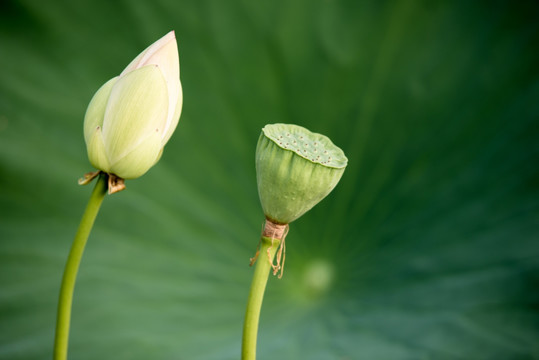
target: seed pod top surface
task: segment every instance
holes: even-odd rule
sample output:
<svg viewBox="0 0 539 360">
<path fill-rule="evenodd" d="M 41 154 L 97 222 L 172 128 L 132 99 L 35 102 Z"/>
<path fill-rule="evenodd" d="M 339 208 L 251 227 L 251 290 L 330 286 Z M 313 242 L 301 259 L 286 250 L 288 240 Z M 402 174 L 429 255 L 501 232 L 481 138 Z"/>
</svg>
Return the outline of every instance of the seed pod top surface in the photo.
<svg viewBox="0 0 539 360">
<path fill-rule="evenodd" d="M 321 134 L 314 133 L 303 127 L 297 125 L 285 124 L 266 125 L 262 130 L 263 134 L 270 139 L 281 148 L 294 152 L 305 159 L 318 164 L 334 168 L 345 168 L 348 161 L 343 151 L 338 147 L 327 137 Z"/>
</svg>

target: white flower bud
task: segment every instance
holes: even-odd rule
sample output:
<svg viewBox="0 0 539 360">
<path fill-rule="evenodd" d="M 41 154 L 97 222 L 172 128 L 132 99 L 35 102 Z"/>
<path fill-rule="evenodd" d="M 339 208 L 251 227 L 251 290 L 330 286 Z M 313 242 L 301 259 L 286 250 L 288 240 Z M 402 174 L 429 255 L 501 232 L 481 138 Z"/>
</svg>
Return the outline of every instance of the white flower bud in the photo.
<svg viewBox="0 0 539 360">
<path fill-rule="evenodd" d="M 90 162 L 97 169 L 124 179 L 133 179 L 139 177 L 149 170 L 159 159 L 165 145 L 177 126 L 182 108 L 182 91 L 179 75 L 179 59 L 175 35 L 172 31 L 147 48 L 128 65 L 121 74 L 105 83 L 96 93 L 89 104 L 84 121 L 84 135 Z"/>
</svg>

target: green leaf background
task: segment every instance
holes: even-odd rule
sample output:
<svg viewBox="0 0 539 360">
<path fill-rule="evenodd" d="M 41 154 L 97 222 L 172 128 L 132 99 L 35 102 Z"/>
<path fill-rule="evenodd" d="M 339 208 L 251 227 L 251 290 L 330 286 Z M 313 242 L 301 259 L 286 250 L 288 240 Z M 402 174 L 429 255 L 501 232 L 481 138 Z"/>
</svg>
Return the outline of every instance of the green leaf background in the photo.
<svg viewBox="0 0 539 360">
<path fill-rule="evenodd" d="M 0 359 L 51 359 L 59 284 L 68 251 L 91 189 L 77 185 L 77 177 L 90 170 L 82 134 L 82 121 L 87 104 L 100 85 L 117 74 L 144 48 L 173 28 L 179 45 L 184 101 L 182 119 L 160 162 L 142 178 L 127 182 L 127 191 L 106 198 L 86 248 L 75 291 L 70 342 L 70 359 L 239 359 L 243 315 L 252 271 L 247 265 L 256 248 L 263 220 L 256 188 L 254 152 L 260 129 L 269 122 L 295 123 L 328 136 L 347 153 L 350 163 L 341 181 L 330 196 L 292 225 L 287 240 L 287 260 L 283 280 L 269 279 L 259 334 L 259 359 L 538 359 L 539 355 L 539 4 L 535 1 L 375 1 L 299 0 L 63 1 L 0 1 Z"/>
</svg>

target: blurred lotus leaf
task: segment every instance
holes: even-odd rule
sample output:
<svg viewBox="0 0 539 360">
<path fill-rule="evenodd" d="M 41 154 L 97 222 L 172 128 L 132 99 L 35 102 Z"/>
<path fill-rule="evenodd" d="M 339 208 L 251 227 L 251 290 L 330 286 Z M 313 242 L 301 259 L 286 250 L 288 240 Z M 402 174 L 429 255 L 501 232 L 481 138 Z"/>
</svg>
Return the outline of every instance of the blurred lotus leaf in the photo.
<svg viewBox="0 0 539 360">
<path fill-rule="evenodd" d="M 158 165 L 122 193 L 106 199 L 86 248 L 75 291 L 70 342 L 70 359 L 161 359 L 218 360 L 239 358 L 243 316 L 252 270 L 247 265 L 256 248 L 263 220 L 257 192 L 254 155 L 261 127 L 272 122 L 293 123 L 330 137 L 350 159 L 346 174 L 331 195 L 297 221 L 287 238 L 287 274 L 281 281 L 271 277 L 264 302 L 259 333 L 259 359 L 539 359 L 539 147 L 539 41 L 538 2 L 412 1 L 237 1 L 190 0 L 41 2 L 8 0 L 0 2 L 0 332 L 0 359 L 50 359 L 52 351 L 57 297 L 66 255 L 91 189 L 77 186 L 77 178 L 89 170 L 82 130 L 85 109 L 95 90 L 155 39 L 175 29 L 182 65 L 184 107 L 181 121 Z"/>
</svg>

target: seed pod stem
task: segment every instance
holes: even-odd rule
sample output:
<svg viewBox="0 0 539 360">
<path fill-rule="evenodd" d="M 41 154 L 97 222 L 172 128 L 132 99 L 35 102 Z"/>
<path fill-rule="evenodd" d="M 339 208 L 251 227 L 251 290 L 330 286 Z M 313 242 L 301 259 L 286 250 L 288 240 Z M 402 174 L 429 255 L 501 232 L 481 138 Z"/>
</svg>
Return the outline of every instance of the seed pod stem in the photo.
<svg viewBox="0 0 539 360">
<path fill-rule="evenodd" d="M 257 253 L 263 253 L 262 257 L 256 264 L 254 273 L 248 298 L 243 331 L 242 348 L 242 360 L 252 360 L 256 359 L 256 348 L 258 329 L 259 318 L 264 294 L 270 271 L 273 269 L 273 260 L 281 244 L 281 240 L 274 237 L 270 237 L 262 236 L 260 242 L 260 249 Z M 267 254 L 267 258 L 263 255 Z"/>
<path fill-rule="evenodd" d="M 284 267 L 286 249 L 285 244 L 285 239 L 288 232 L 289 228 L 288 224 L 278 224 L 269 219 L 266 219 L 265 222 L 261 237 L 261 239 L 268 238 L 272 243 L 275 241 L 280 241 L 280 246 L 276 254 L 277 260 L 276 264 L 273 263 L 273 257 L 270 253 L 269 249 L 267 250 L 268 260 L 273 270 L 273 275 L 277 275 L 278 272 L 281 271 L 278 277 L 279 279 L 282 278 Z M 260 246 L 261 240 L 258 245 L 257 250 L 254 257 L 250 259 L 250 267 L 256 262 L 260 252 Z"/>
</svg>

